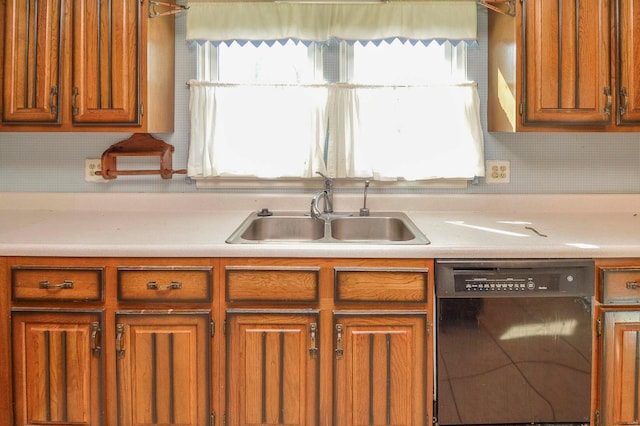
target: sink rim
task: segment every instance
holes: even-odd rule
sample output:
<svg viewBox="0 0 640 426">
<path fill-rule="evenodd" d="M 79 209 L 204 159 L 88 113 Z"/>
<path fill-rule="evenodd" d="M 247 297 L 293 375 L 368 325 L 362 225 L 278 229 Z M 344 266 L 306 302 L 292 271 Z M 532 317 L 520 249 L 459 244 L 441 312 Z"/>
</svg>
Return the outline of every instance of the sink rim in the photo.
<svg viewBox="0 0 640 426">
<path fill-rule="evenodd" d="M 307 212 L 281 211 L 273 211 L 270 216 L 261 216 L 257 210 L 249 214 L 225 241 L 229 244 L 240 244 L 257 245 L 270 244 L 274 245 L 291 244 L 313 245 L 318 244 L 335 244 L 386 245 L 427 245 L 431 242 L 414 223 L 405 212 L 371 212 L 369 216 L 361 216 L 357 213 L 340 213 L 326 220 L 312 218 Z M 333 221 L 348 220 L 352 221 L 363 220 L 369 220 L 373 218 L 386 218 L 399 220 L 409 232 L 413 233 L 413 238 L 404 240 L 380 239 L 343 239 L 335 238 L 332 233 L 332 225 Z M 305 219 L 312 221 L 318 221 L 324 228 L 324 235 L 317 239 L 246 239 L 242 237 L 256 220 L 260 219 L 264 222 L 274 219 L 286 219 L 289 218 L 298 220 Z"/>
</svg>

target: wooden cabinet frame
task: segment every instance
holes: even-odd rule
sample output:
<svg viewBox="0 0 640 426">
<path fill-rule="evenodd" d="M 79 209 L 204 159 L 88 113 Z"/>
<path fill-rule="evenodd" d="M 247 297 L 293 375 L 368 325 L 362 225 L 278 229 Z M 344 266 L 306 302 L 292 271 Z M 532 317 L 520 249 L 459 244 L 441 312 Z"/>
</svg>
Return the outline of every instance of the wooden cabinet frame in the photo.
<svg viewBox="0 0 640 426">
<path fill-rule="evenodd" d="M 239 426 L 250 424 L 274 424 L 273 418 L 257 413 L 248 421 L 240 400 L 252 396 L 238 395 L 239 371 L 245 371 L 247 366 L 239 364 L 238 354 L 253 353 L 253 366 L 263 356 L 257 342 L 245 351 L 242 337 L 250 330 L 255 342 L 261 329 L 265 331 L 263 347 L 279 348 L 280 343 L 273 336 L 287 329 L 298 350 L 291 349 L 286 352 L 306 361 L 297 363 L 313 366 L 307 376 L 311 381 L 317 365 L 318 378 L 314 389 L 304 396 L 308 426 L 330 424 L 343 425 L 370 424 L 343 402 L 355 394 L 364 395 L 373 387 L 377 390 L 366 401 L 373 401 L 372 414 L 375 424 L 384 424 L 388 416 L 389 424 L 431 426 L 433 405 L 433 335 L 432 331 L 433 299 L 433 260 L 397 259 L 230 258 L 220 260 L 220 282 L 227 282 L 220 296 L 225 301 L 221 309 L 226 312 L 226 359 L 220 359 L 220 371 L 227 371 L 226 391 L 221 394 L 227 424 Z M 265 398 L 256 384 L 251 394 L 255 401 L 254 407 L 260 407 Z M 389 368 L 394 372 L 392 381 L 385 381 L 382 372 Z M 316 418 L 308 410 L 317 394 L 317 412 Z M 378 389 L 387 389 L 387 383 L 392 387 L 401 386 L 394 395 Z M 345 341 L 358 334 L 357 348 Z M 393 358 L 386 357 L 384 347 L 388 340 Z M 292 320 L 297 324 L 313 322 L 316 328 L 294 326 Z M 370 348 L 376 355 L 375 367 L 369 361 Z M 267 382 L 273 387 L 280 383 L 277 375 Z M 376 377 L 376 383 L 368 381 L 372 372 Z M 297 416 L 288 419 L 294 424 L 301 419 Z M 279 363 L 268 361 L 277 372 Z M 267 403 L 278 405 L 276 396 Z M 310 357 L 310 352 L 317 353 L 317 360 Z M 403 362 L 399 359 L 410 360 L 409 366 Z M 336 329 L 339 323 L 342 328 L 340 333 Z M 407 408 L 410 414 L 400 413 Z M 285 389 L 292 390 L 290 383 Z"/>
<path fill-rule="evenodd" d="M 640 30 L 640 7 L 632 0 L 587 0 L 576 3 L 581 9 L 570 9 L 572 2 L 547 2 L 543 0 L 516 1 L 516 17 L 489 12 L 489 48 L 488 61 L 489 71 L 487 112 L 488 130 L 492 132 L 573 132 L 585 131 L 640 132 L 640 71 L 638 34 Z M 564 10 L 555 10 L 561 3 Z"/>
<path fill-rule="evenodd" d="M 381 415 L 401 424 L 428 426 L 432 421 L 433 361 L 433 260 L 409 259 L 236 258 L 220 259 L 0 257 L 0 319 L 0 354 L 6 363 L 0 364 L 0 413 L 5 419 L 13 417 L 13 407 L 23 407 L 23 392 L 14 392 L 12 365 L 22 365 L 12 349 L 11 312 L 19 313 L 17 321 L 28 312 L 29 318 L 61 318 L 68 322 L 89 312 L 99 314 L 101 355 L 98 361 L 102 373 L 100 420 L 104 425 L 154 422 L 154 417 L 146 417 L 147 402 L 141 395 L 154 392 L 133 389 L 137 375 L 148 376 L 141 368 L 151 367 L 153 356 L 145 356 L 156 351 L 156 365 L 177 365 L 183 370 L 173 377 L 187 377 L 194 399 L 188 409 L 190 414 L 197 412 L 196 424 L 239 424 L 237 413 L 243 402 L 237 397 L 248 389 L 264 394 L 263 382 L 267 387 L 269 396 L 250 415 L 258 414 L 260 418 L 250 418 L 252 423 L 273 422 L 275 416 L 307 426 L 333 423 L 338 415 L 346 426 L 356 417 L 341 417 L 334 408 L 341 395 L 372 387 L 357 379 L 370 350 L 385 355 L 383 348 L 388 340 L 393 358 L 379 357 L 381 371 L 396 371 L 391 387 L 401 385 L 404 392 L 398 398 L 388 393 L 376 394 L 371 401 L 390 401 L 388 410 Z M 71 297 L 57 298 L 43 290 L 45 296 L 11 299 L 12 270 L 24 271 L 32 281 L 41 280 L 40 271 L 54 271 L 56 281 L 65 277 L 59 272 L 100 271 L 101 297 L 91 301 L 76 301 Z M 337 324 L 343 324 L 347 333 L 362 334 L 358 348 L 343 340 L 344 357 L 356 356 L 349 365 L 338 359 Z M 191 284 L 198 297 L 192 297 L 170 286 L 180 271 L 185 272 L 184 285 Z M 267 361 L 263 376 L 270 378 L 260 383 L 249 377 L 254 365 L 262 364 Z M 156 385 L 168 380 L 167 369 L 156 370 Z M 183 348 L 178 365 L 169 362 L 166 353 L 175 353 Z M 157 402 L 156 418 L 161 423 L 166 413 Z M 397 417 L 402 407 L 410 407 L 411 417 Z M 284 400 L 301 394 L 304 402 Z M 176 342 L 184 338 L 191 342 L 176 348 Z M 171 346 L 169 335 L 174 335 L 173 350 L 165 349 Z M 147 280 L 158 285 L 149 291 Z M 284 363 L 289 367 L 284 375 L 280 374 Z M 232 283 L 232 290 L 225 285 L 227 277 Z M 349 413 L 349 407 L 340 405 L 340 409 Z M 266 359 L 262 348 L 271 354 Z M 269 294 L 271 288 L 278 297 Z"/>
<path fill-rule="evenodd" d="M 134 1 L 124 0 L 92 2 L 84 0 L 27 1 L 7 0 L 2 6 L 1 18 L 5 24 L 0 31 L 0 92 L 0 131 L 42 131 L 46 132 L 69 131 L 159 133 L 172 132 L 174 124 L 175 50 L 175 27 L 174 16 L 148 17 L 149 0 Z"/>
<path fill-rule="evenodd" d="M 596 261 L 597 280 L 596 293 L 596 316 L 597 324 L 596 329 L 597 343 L 594 347 L 597 354 L 594 358 L 594 368 L 597 372 L 594 376 L 596 419 L 603 425 L 619 426 L 636 422 L 640 413 L 640 365 L 638 361 L 640 354 L 640 305 L 638 301 L 640 293 L 640 261 L 636 259 L 604 259 Z"/>
<path fill-rule="evenodd" d="M 104 384 L 104 360 L 102 344 L 103 317 L 101 311 L 24 309 L 12 311 L 13 357 L 13 379 L 15 394 L 14 416 L 17 424 L 54 424 L 69 423 L 88 426 L 103 424 L 103 406 L 102 391 Z"/>
</svg>

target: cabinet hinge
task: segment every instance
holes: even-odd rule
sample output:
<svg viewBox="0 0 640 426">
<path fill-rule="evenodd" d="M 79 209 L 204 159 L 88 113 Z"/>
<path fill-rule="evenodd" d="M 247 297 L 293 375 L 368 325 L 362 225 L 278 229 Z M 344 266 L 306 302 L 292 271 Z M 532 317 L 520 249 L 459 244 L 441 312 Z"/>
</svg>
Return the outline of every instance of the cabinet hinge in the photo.
<svg viewBox="0 0 640 426">
<path fill-rule="evenodd" d="M 223 335 L 226 336 L 227 334 L 227 320 L 225 319 L 223 323 Z"/>
<path fill-rule="evenodd" d="M 519 115 L 522 116 L 523 116 L 524 112 L 524 103 L 520 103 L 519 108 Z"/>
<path fill-rule="evenodd" d="M 215 320 L 211 319 L 210 322 L 210 333 L 211 337 L 214 337 L 215 335 Z"/>
<path fill-rule="evenodd" d="M 140 103 L 140 115 L 143 116 L 144 116 L 144 103 Z"/>
<path fill-rule="evenodd" d="M 215 412 L 211 412 L 210 417 L 210 426 L 215 426 Z"/>
<path fill-rule="evenodd" d="M 594 420 L 595 426 L 600 426 L 600 414 L 599 410 L 596 410 L 594 416 Z"/>
<path fill-rule="evenodd" d="M 596 333 L 598 337 L 601 337 L 602 333 L 602 322 L 600 318 L 599 317 L 596 321 Z"/>
</svg>

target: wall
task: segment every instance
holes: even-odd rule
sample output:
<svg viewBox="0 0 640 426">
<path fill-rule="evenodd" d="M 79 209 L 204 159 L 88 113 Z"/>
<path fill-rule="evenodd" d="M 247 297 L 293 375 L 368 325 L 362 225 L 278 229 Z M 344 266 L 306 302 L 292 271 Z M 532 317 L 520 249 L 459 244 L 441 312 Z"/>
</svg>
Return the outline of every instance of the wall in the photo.
<svg viewBox="0 0 640 426">
<path fill-rule="evenodd" d="M 481 181 L 465 190 L 431 190 L 426 192 L 506 193 L 640 193 L 640 134 L 575 133 L 571 134 L 485 134 L 485 158 L 490 159 L 511 160 L 511 184 L 487 185 Z M 84 178 L 84 158 L 98 158 L 111 144 L 128 138 L 130 134 L 98 133 L 63 134 L 55 133 L 0 133 L 0 192 L 22 191 L 37 192 L 195 192 L 195 186 L 179 174 L 169 181 L 155 177 L 121 177 L 109 183 L 85 183 Z M 176 81 L 175 130 L 173 134 L 160 134 L 156 136 L 175 147 L 173 165 L 175 169 L 185 168 L 189 141 L 188 130 L 188 105 L 189 93 L 185 82 L 195 76 L 195 54 L 185 41 L 185 16 L 176 16 Z M 469 73 L 471 78 L 478 81 L 481 99 L 486 100 L 487 11 L 479 11 L 479 46 L 469 48 Z"/>
</svg>

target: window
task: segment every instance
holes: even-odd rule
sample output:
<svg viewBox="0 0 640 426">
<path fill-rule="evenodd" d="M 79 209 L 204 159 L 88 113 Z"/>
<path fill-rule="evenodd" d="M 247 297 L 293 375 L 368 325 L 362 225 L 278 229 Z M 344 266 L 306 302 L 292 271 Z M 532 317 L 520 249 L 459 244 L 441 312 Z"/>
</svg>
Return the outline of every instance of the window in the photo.
<svg viewBox="0 0 640 426">
<path fill-rule="evenodd" d="M 198 42 L 198 79 L 191 82 L 191 128 L 188 174 L 196 178 L 238 176 L 265 178 L 307 178 L 321 172 L 333 177 L 415 181 L 442 179 L 469 179 L 484 175 L 483 133 L 480 127 L 479 100 L 476 84 L 465 79 L 465 42 L 477 38 L 477 9 L 475 0 L 444 1 L 434 2 L 384 2 L 377 4 L 282 2 L 251 3 L 237 2 L 193 3 L 187 17 L 187 40 Z"/>
<path fill-rule="evenodd" d="M 201 44 L 198 48 L 198 77 L 213 99 L 205 131 L 216 142 L 190 154 L 190 176 L 312 177 L 319 171 L 335 177 L 357 177 L 384 180 L 469 179 L 484 174 L 481 129 L 468 125 L 468 117 L 478 113 L 475 85 L 465 80 L 465 44 L 408 42 L 396 39 L 390 42 L 348 42 L 333 40 L 321 43 L 281 42 Z M 193 96 L 192 101 L 192 121 L 195 108 Z"/>
<path fill-rule="evenodd" d="M 269 43 L 237 42 L 215 44 L 209 43 L 198 45 L 198 71 L 197 80 L 233 84 L 301 84 L 324 83 L 350 83 L 383 85 L 404 84 L 452 83 L 466 81 L 466 44 L 460 42 L 456 47 L 448 42 L 442 43 L 432 42 L 428 43 L 403 41 L 396 39 L 390 42 L 358 42 L 350 43 L 334 40 L 321 43 L 305 43 L 289 40 L 284 43 L 276 42 Z"/>
</svg>

